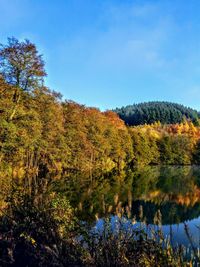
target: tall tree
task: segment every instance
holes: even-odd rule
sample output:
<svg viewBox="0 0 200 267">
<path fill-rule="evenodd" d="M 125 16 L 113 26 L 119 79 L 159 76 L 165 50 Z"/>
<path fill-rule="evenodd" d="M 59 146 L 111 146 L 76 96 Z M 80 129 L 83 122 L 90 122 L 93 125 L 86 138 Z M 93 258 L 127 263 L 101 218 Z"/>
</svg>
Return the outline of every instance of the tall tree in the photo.
<svg viewBox="0 0 200 267">
<path fill-rule="evenodd" d="M 34 88 L 42 84 L 43 82 L 43 77 L 47 75 L 44 69 L 44 62 L 41 55 L 39 55 L 35 45 L 28 40 L 20 42 L 16 38 L 12 37 L 13 38 L 8 38 L 8 45 L 0 45 L 0 77 L 4 79 L 7 83 L 16 87 L 16 88 L 13 94 L 13 101 L 14 105 L 13 110 L 9 119 L 12 120 L 16 112 L 17 107 L 20 100 L 21 95 L 21 91 L 26 91 L 30 92 Z"/>
</svg>

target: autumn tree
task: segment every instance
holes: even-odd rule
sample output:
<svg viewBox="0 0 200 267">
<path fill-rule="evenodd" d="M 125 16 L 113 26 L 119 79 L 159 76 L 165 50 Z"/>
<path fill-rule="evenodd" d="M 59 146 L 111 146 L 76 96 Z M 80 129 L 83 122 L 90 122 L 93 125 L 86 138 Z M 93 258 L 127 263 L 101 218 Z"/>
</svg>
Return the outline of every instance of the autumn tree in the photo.
<svg viewBox="0 0 200 267">
<path fill-rule="evenodd" d="M 39 55 L 35 45 L 28 40 L 23 41 L 21 42 L 13 37 L 8 39 L 8 45 L 0 45 L 0 75 L 6 82 L 8 84 L 15 86 L 15 89 L 12 98 L 14 105 L 12 109 L 12 112 L 9 119 L 12 120 L 16 112 L 18 104 L 19 104 L 21 96 L 21 91 L 25 91 L 30 92 L 36 87 L 42 85 L 44 76 L 46 76 L 46 73 L 44 69 L 44 62 L 41 55 Z"/>
</svg>

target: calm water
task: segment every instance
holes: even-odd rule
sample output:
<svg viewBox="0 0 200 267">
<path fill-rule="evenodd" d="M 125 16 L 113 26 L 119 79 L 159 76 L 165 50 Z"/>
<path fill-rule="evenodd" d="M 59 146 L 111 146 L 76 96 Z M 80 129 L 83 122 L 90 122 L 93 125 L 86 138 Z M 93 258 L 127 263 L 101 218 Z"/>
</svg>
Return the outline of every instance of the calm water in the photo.
<svg viewBox="0 0 200 267">
<path fill-rule="evenodd" d="M 120 174 L 104 175 L 97 178 L 97 176 L 88 178 L 82 175 L 78 175 L 64 179 L 61 184 L 57 184 L 57 191 L 67 194 L 72 206 L 76 208 L 78 217 L 82 220 L 89 222 L 93 225 L 101 226 L 101 218 L 108 216 L 115 216 L 119 210 L 131 211 L 130 221 L 135 218 L 137 222 L 144 221 L 149 225 L 154 225 L 155 221 L 155 214 L 160 210 L 162 217 L 162 228 L 165 235 L 173 234 L 172 242 L 185 245 L 189 244 L 184 228 L 184 222 L 188 225 L 192 236 L 198 247 L 200 240 L 200 231 L 198 227 L 200 224 L 200 166 L 168 167 L 147 166 L 149 167 L 138 168 Z M 97 222 L 95 218 L 100 218 Z"/>
</svg>

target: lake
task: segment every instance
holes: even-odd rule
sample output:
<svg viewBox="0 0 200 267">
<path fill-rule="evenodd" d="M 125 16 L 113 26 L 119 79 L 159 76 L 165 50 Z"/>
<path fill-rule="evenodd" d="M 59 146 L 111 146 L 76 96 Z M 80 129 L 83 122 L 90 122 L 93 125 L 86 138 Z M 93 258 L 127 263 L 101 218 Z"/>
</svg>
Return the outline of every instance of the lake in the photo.
<svg viewBox="0 0 200 267">
<path fill-rule="evenodd" d="M 188 247 L 189 243 L 185 230 L 185 223 L 188 227 L 196 246 L 199 246 L 200 238 L 200 231 L 198 227 L 200 224 L 200 166 L 148 166 L 146 167 L 138 167 L 132 170 L 124 171 L 120 173 L 108 174 L 98 176 L 88 177 L 82 174 L 77 174 L 72 177 L 70 176 L 55 183 L 54 186 L 57 191 L 67 194 L 72 206 L 76 209 L 76 212 L 79 219 L 87 222 L 94 226 L 100 227 L 102 223 L 101 219 L 107 216 L 117 216 L 119 212 L 129 217 L 130 221 L 136 221 L 135 225 L 142 221 L 147 225 L 154 227 L 157 217 L 159 211 L 161 215 L 162 228 L 164 235 L 171 235 L 172 244 L 182 244 Z"/>
</svg>

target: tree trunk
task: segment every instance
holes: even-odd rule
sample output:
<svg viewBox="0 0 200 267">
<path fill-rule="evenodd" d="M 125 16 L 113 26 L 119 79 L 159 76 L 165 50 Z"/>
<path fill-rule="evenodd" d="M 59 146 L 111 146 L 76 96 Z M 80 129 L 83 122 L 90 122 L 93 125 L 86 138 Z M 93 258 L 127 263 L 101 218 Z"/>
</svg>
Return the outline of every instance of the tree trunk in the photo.
<svg viewBox="0 0 200 267">
<path fill-rule="evenodd" d="M 12 121 L 16 113 L 18 105 L 20 101 L 21 96 L 18 88 L 16 88 L 16 89 L 13 96 L 13 101 L 14 105 L 13 109 L 9 118 L 9 121 Z"/>
</svg>

